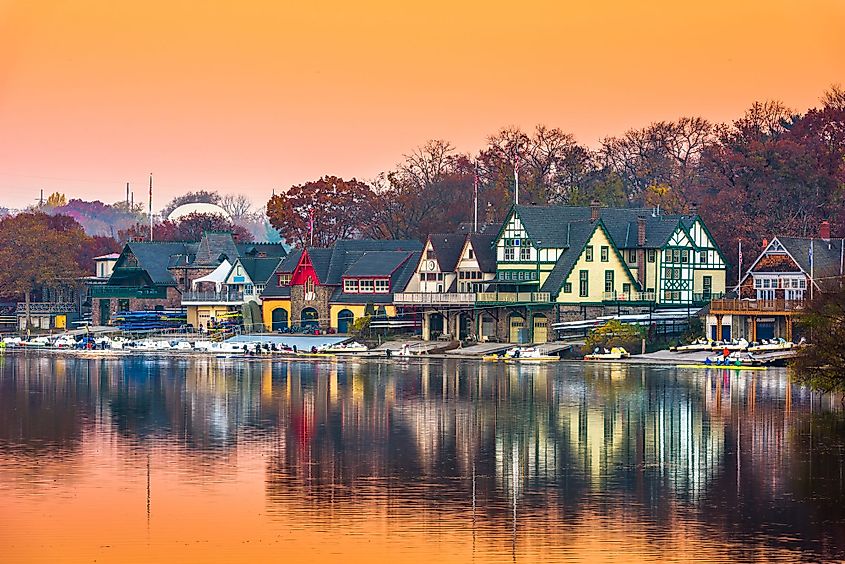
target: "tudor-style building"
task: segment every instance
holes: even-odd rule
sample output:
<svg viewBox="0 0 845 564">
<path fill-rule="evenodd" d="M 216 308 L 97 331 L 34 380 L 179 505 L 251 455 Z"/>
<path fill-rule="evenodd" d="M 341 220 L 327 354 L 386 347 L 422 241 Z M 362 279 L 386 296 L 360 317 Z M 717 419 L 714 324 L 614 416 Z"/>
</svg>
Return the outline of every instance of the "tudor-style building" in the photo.
<svg viewBox="0 0 845 564">
<path fill-rule="evenodd" d="M 713 300 L 706 313 L 706 331 L 709 338 L 718 339 L 744 338 L 752 342 L 764 339 L 780 338 L 795 340 L 794 322 L 802 313 L 806 302 L 816 292 L 824 293 L 841 288 L 845 271 L 845 240 L 830 238 L 830 223 L 824 221 L 820 226 L 818 238 L 805 238 L 778 236 L 765 244 L 762 253 L 755 259 L 742 276 L 737 289 L 725 298 Z"/>
<path fill-rule="evenodd" d="M 262 295 L 263 317 L 276 330 L 292 327 L 332 329 L 342 333 L 348 332 L 356 319 L 368 315 L 383 317 L 395 317 L 397 312 L 393 302 L 394 293 L 405 286 L 419 259 L 421 245 L 418 241 L 398 240 L 347 240 L 338 242 L 331 248 L 310 247 L 302 251 L 296 264 L 288 274 L 291 263 L 283 260 Z"/>
<path fill-rule="evenodd" d="M 719 249 L 700 217 L 696 215 L 667 215 L 651 209 L 613 209 L 594 204 L 589 207 L 554 206 L 513 206 L 496 240 L 497 275 L 486 292 L 478 295 L 475 306 L 495 306 L 484 314 L 495 318 L 498 335 L 512 342 L 542 342 L 553 337 L 549 328 L 555 323 L 593 318 L 610 314 L 647 312 L 656 308 L 699 307 L 725 291 L 725 261 Z"/>
<path fill-rule="evenodd" d="M 433 234 L 428 237 L 413 275 L 402 292 L 395 295 L 394 302 L 409 309 L 416 309 L 421 317 L 422 333 L 424 340 L 446 336 L 460 340 L 466 338 L 484 340 L 485 336 L 492 336 L 495 332 L 489 324 L 482 326 L 481 318 L 475 308 L 476 297 L 496 275 L 496 265 L 493 244 L 499 225 L 484 224 L 482 233 L 463 231 L 447 234 Z"/>
</svg>

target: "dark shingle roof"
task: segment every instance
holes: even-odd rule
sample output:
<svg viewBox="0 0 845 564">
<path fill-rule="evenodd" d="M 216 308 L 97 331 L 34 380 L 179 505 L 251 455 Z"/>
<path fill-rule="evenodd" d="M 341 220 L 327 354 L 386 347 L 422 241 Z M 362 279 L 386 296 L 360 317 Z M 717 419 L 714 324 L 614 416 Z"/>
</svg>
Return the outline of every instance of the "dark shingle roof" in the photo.
<svg viewBox="0 0 845 564">
<path fill-rule="evenodd" d="M 449 234 L 430 234 L 429 238 L 441 271 L 446 272 L 451 272 L 455 270 L 468 235 L 459 233 L 451 233 Z"/>
<path fill-rule="evenodd" d="M 340 284 L 345 271 L 366 252 L 375 251 L 416 251 L 422 248 L 421 242 L 413 240 L 381 240 L 364 239 L 360 240 L 345 240 L 337 242 L 334 247 L 327 249 L 308 248 L 308 253 L 321 284 L 335 285 Z"/>
<path fill-rule="evenodd" d="M 249 256 L 259 258 L 258 255 L 263 254 L 268 258 L 275 257 L 284 257 L 288 254 L 283 244 L 281 243 L 253 242 L 249 243 L 242 243 L 236 244 L 240 257 Z"/>
<path fill-rule="evenodd" d="M 398 258 L 404 254 L 404 261 L 395 266 L 390 277 L 391 292 L 384 294 L 347 294 L 342 291 L 342 287 L 337 288 L 330 299 L 330 303 L 365 303 L 382 304 L 393 303 L 393 293 L 403 291 L 409 280 L 414 274 L 421 255 L 420 251 L 411 252 L 409 253 L 396 251 L 392 252 L 386 252 Z M 374 258 L 382 258 L 384 250 L 365 253 L 371 257 L 360 257 L 366 266 Z"/>
<path fill-rule="evenodd" d="M 285 273 L 289 274 L 293 273 L 301 258 L 302 253 L 302 249 L 291 249 L 287 255 L 279 264 L 276 271 L 278 273 Z"/>
<path fill-rule="evenodd" d="M 309 247 L 306 251 L 320 283 L 325 284 L 327 279 L 333 252 L 332 249 L 325 248 Z"/>
<path fill-rule="evenodd" d="M 278 256 L 274 258 L 242 258 L 238 260 L 254 284 L 263 284 L 267 282 L 274 273 L 281 260 Z"/>
<path fill-rule="evenodd" d="M 406 251 L 369 251 L 363 253 L 343 272 L 342 276 L 359 277 L 391 276 L 413 253 Z"/>
<path fill-rule="evenodd" d="M 795 260 L 803 271 L 809 275 L 812 271 L 813 278 L 819 288 L 826 291 L 835 289 L 839 287 L 839 281 L 844 239 L 831 239 L 829 243 L 821 239 L 790 237 L 777 237 L 777 239 Z M 810 267 L 809 252 L 811 241 L 813 249 L 813 268 Z"/>
<path fill-rule="evenodd" d="M 571 223 L 570 236 L 569 234 L 570 245 L 561 255 L 541 288 L 542 292 L 549 292 L 556 295 L 561 288 L 565 280 L 578 260 L 586 244 L 591 237 L 597 224 L 588 220 Z"/>
<path fill-rule="evenodd" d="M 227 232 L 215 232 L 209 231 L 204 233 L 196 252 L 196 257 L 190 266 L 201 267 L 212 267 L 220 264 L 223 258 L 228 259 L 232 264 L 240 256 L 231 233 Z"/>
<path fill-rule="evenodd" d="M 137 258 L 138 266 L 146 271 L 153 283 L 157 285 L 175 285 L 176 281 L 168 269 L 172 256 L 179 255 L 190 255 L 189 244 L 182 242 L 130 242 L 125 245 L 123 256 L 128 251 Z M 115 267 L 121 267 L 124 259 L 120 258 Z"/>
<path fill-rule="evenodd" d="M 498 229 L 481 234 L 472 234 L 468 237 L 481 271 L 487 273 L 492 273 L 497 271 L 496 251 L 494 245 Z"/>
</svg>

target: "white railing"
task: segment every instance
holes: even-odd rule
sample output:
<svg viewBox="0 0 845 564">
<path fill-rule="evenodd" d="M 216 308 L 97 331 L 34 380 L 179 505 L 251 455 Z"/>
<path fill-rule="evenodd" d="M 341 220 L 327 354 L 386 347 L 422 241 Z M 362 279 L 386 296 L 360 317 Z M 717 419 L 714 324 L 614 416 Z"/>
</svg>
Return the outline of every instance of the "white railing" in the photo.
<svg viewBox="0 0 845 564">
<path fill-rule="evenodd" d="M 603 301 L 620 301 L 643 302 L 651 302 L 655 301 L 655 292 L 640 292 L 633 291 L 629 292 L 603 292 Z"/>
<path fill-rule="evenodd" d="M 483 292 L 477 294 L 476 301 L 487 303 L 547 303 L 551 301 L 551 297 L 549 292 Z"/>
<path fill-rule="evenodd" d="M 435 293 L 413 292 L 411 293 L 395 293 L 394 298 L 394 304 L 413 305 L 471 305 L 475 303 L 476 299 L 476 294 L 472 293 Z"/>
</svg>

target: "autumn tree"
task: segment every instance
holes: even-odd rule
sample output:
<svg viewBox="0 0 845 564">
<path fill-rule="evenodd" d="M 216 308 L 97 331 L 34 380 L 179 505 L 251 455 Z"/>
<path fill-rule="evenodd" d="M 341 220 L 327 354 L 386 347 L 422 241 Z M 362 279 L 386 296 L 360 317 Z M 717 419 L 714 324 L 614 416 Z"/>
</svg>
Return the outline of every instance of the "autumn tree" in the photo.
<svg viewBox="0 0 845 564">
<path fill-rule="evenodd" d="M 78 262 L 88 238 L 79 224 L 68 216 L 51 216 L 38 212 L 6 217 L 0 223 L 0 268 L 4 273 L 0 280 L 0 294 L 10 297 L 23 297 L 25 301 L 26 327 L 31 328 L 30 305 L 33 292 L 60 279 L 71 279 L 81 276 L 84 272 Z"/>
<path fill-rule="evenodd" d="M 272 226 L 290 243 L 299 246 L 312 245 L 323 247 L 331 246 L 338 240 L 358 237 L 362 235 L 366 223 L 372 221 L 373 198 L 374 194 L 368 185 L 355 179 L 347 180 L 333 176 L 325 176 L 317 180 L 293 186 L 286 191 L 271 197 L 266 206 L 266 214 Z"/>
<path fill-rule="evenodd" d="M 248 230 L 217 214 L 190 213 L 176 221 L 165 220 L 155 223 L 153 227 L 153 240 L 158 241 L 199 241 L 205 231 L 220 231 L 231 232 L 236 242 L 248 242 L 253 240 L 253 236 Z M 139 240 L 149 240 L 149 223 L 138 223 L 120 232 L 119 237 L 120 241 Z"/>
<path fill-rule="evenodd" d="M 845 290 L 841 289 L 835 292 L 817 294 L 802 316 L 800 325 L 810 337 L 809 343 L 799 348 L 793 364 L 793 376 L 796 381 L 822 393 L 845 392 L 845 355 L 842 345 L 845 340 Z"/>
<path fill-rule="evenodd" d="M 53 192 L 55 193 L 50 194 L 45 202 L 45 206 L 49 208 L 57 208 L 66 205 L 67 201 L 65 195 L 58 192 Z"/>
</svg>

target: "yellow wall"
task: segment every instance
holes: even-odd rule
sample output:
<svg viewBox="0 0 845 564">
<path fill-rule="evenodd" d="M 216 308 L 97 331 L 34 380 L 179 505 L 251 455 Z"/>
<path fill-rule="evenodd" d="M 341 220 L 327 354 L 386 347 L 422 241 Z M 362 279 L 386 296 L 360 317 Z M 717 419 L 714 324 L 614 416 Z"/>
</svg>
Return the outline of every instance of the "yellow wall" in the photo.
<svg viewBox="0 0 845 564">
<path fill-rule="evenodd" d="M 342 310 L 347 309 L 353 313 L 355 320 L 365 315 L 366 304 L 330 304 L 330 319 L 331 327 L 336 329 L 338 326 L 338 315 Z M 383 304 L 385 309 L 386 315 L 390 317 L 395 316 L 396 312 L 395 306 L 391 304 Z M 374 307 L 378 308 L 380 304 L 374 304 Z"/>
<path fill-rule="evenodd" d="M 207 326 L 208 321 L 222 315 L 235 310 L 223 305 L 204 305 L 200 306 L 194 305 L 189 305 L 186 309 L 187 323 L 197 328 L 201 326 Z"/>
<path fill-rule="evenodd" d="M 703 292 L 703 276 L 712 276 L 712 294 L 724 293 L 726 289 L 726 273 L 724 269 L 714 270 L 695 270 L 693 274 L 694 278 L 693 283 L 694 293 L 699 294 Z"/>
<path fill-rule="evenodd" d="M 272 329 L 272 311 L 278 308 L 281 308 L 287 311 L 288 315 L 288 326 L 290 326 L 291 314 L 291 303 L 289 298 L 283 298 L 279 299 L 273 298 L 263 298 L 262 303 L 262 311 L 263 323 L 267 329 Z"/>
<path fill-rule="evenodd" d="M 629 276 L 622 261 L 614 249 L 604 231 L 599 227 L 586 245 L 593 245 L 593 262 L 586 262 L 586 253 L 582 251 L 581 255 L 565 281 L 571 284 L 572 292 L 568 293 L 564 292 L 562 287 L 557 299 L 558 303 L 595 303 L 603 301 L 604 295 L 604 278 L 606 270 L 614 270 L 614 291 L 621 292 L 625 283 L 631 283 L 631 291 L 636 291 L 637 285 L 635 279 Z M 589 274 L 589 294 L 586 298 L 579 295 L 579 275 L 580 270 L 587 270 Z M 609 246 L 609 262 L 601 262 L 601 246 Z"/>
</svg>

